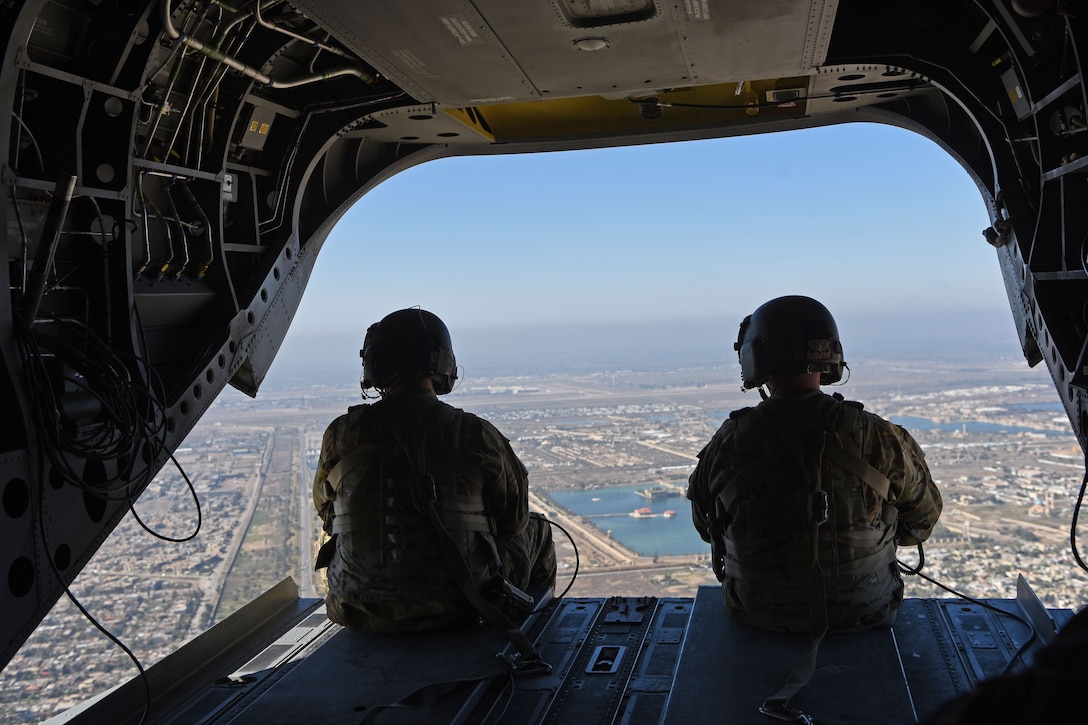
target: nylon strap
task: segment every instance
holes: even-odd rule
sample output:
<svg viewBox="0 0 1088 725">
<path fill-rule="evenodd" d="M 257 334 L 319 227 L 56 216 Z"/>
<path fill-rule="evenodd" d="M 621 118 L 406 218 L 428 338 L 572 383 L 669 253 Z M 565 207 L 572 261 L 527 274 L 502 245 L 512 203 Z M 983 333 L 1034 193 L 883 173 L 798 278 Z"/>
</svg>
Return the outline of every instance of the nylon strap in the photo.
<svg viewBox="0 0 1088 725">
<path fill-rule="evenodd" d="M 784 684 L 773 694 L 764 700 L 758 711 L 763 714 L 780 719 L 801 723 L 812 723 L 811 718 L 798 710 L 788 708 L 789 701 L 810 682 L 815 669 L 819 646 L 828 630 L 825 589 L 822 569 L 819 560 L 819 528 L 824 522 L 813 517 L 810 546 L 811 555 L 809 577 L 810 629 L 811 637 L 809 649 L 794 666 Z M 818 463 L 811 491 L 815 495 L 824 492 L 822 477 L 823 469 L 822 459 L 827 448 L 828 431 L 824 431 L 815 459 Z M 790 439 L 791 444 L 787 446 L 790 454 L 798 458 L 802 465 L 802 470 L 806 470 L 803 446 L 799 447 Z"/>
<path fill-rule="evenodd" d="M 872 489 L 885 501 L 889 501 L 890 483 L 889 479 L 869 463 L 839 447 L 831 447 L 827 452 L 830 458 L 861 480 Z"/>
<path fill-rule="evenodd" d="M 432 495 L 420 495 L 426 492 L 413 491 L 413 500 L 420 505 L 439 536 L 441 553 L 463 594 L 476 608 L 482 616 L 494 626 L 504 632 L 526 662 L 539 662 L 541 657 L 523 632 L 501 610 L 486 599 L 475 586 L 470 571 L 455 542 L 444 525 L 435 507 Z M 427 432 L 426 426 L 417 426 L 410 434 L 393 427 L 393 434 L 407 455 L 413 476 L 412 484 L 414 490 L 423 476 L 424 449 Z"/>
<path fill-rule="evenodd" d="M 426 684 L 395 702 L 370 707 L 364 717 L 359 721 L 359 725 L 369 725 L 383 712 L 390 709 L 423 710 L 430 707 L 436 700 L 464 685 L 489 686 L 492 681 L 503 675 L 512 673 L 513 667 L 509 661 L 501 657 L 497 657 L 470 677 Z"/>
</svg>

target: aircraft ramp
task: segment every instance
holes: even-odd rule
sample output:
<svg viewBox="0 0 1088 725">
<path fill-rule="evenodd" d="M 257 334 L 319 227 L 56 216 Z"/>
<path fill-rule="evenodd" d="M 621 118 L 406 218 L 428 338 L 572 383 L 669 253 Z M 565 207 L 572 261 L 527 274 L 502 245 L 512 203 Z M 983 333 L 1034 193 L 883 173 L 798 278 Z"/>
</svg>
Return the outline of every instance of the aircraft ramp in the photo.
<svg viewBox="0 0 1088 725">
<path fill-rule="evenodd" d="M 719 588 L 705 585 L 691 598 L 620 597 L 552 599 L 527 618 L 522 627 L 550 668 L 511 675 L 499 660 L 516 652 L 504 635 L 492 629 L 407 635 L 353 633 L 327 621 L 321 599 L 298 599 L 294 583 L 289 579 L 148 671 L 146 681 L 138 678 L 50 722 L 139 723 L 149 691 L 153 694 L 147 722 L 251 725 L 312 722 L 337 723 L 659 723 L 680 725 L 693 722 L 774 723 L 758 711 L 761 701 L 778 689 L 809 646 L 808 636 L 761 632 L 725 617 Z M 823 723 L 915 723 L 948 699 L 1003 671 L 1011 660 L 1018 669 L 1072 617 L 1072 610 L 1044 609 L 1021 578 L 1017 598 L 974 602 L 958 599 L 907 599 L 893 629 L 826 637 L 820 647 L 815 674 L 791 704 Z"/>
</svg>

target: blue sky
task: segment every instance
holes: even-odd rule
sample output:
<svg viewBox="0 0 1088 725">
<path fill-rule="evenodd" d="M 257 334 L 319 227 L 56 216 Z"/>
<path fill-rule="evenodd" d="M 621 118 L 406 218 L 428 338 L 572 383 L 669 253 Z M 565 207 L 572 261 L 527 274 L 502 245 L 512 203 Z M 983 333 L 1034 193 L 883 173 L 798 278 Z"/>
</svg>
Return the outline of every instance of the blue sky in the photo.
<svg viewBox="0 0 1088 725">
<path fill-rule="evenodd" d="M 980 233 L 989 223 L 983 200 L 967 173 L 934 142 L 907 130 L 872 124 L 849 125 L 708 141 L 559 153 L 442 159 L 406 170 L 369 192 L 343 217 L 326 242 L 277 363 L 318 356 L 356 357 L 366 326 L 394 309 L 419 305 L 442 316 L 455 338 L 483 350 L 512 330 L 546 326 L 559 330 L 603 324 L 619 329 L 703 319 L 723 338 L 733 335 L 740 318 L 766 300 L 784 294 L 806 294 L 824 302 L 844 327 L 869 335 L 889 332 L 880 320 L 913 319 L 917 332 L 940 326 L 953 335 L 959 320 L 983 316 L 1019 352 L 996 257 Z"/>
</svg>

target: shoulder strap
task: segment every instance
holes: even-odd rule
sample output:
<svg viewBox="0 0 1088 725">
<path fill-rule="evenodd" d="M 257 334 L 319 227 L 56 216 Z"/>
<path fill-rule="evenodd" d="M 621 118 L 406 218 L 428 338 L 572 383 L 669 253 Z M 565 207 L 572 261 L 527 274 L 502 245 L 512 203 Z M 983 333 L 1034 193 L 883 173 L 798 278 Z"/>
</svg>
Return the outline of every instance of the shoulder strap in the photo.
<svg viewBox="0 0 1088 725">
<path fill-rule="evenodd" d="M 827 452 L 834 462 L 840 465 L 867 485 L 885 501 L 889 501 L 890 482 L 887 477 L 857 454 L 846 450 L 843 445 L 828 447 Z M 860 403 L 839 400 L 845 424 L 841 427 L 853 431 L 857 429 L 862 408 Z"/>
<path fill-rule="evenodd" d="M 835 462 L 848 470 L 877 493 L 885 501 L 889 501 L 890 485 L 889 479 L 865 461 L 851 454 L 842 448 L 831 446 L 826 451 Z"/>
</svg>

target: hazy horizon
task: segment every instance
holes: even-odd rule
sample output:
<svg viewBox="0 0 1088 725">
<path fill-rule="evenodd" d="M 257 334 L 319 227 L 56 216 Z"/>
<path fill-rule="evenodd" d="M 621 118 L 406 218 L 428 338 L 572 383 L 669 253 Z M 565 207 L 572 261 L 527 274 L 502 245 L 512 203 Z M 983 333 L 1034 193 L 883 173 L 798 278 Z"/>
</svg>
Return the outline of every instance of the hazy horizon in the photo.
<svg viewBox="0 0 1088 725">
<path fill-rule="evenodd" d="M 572 324 L 543 324 L 522 327 L 460 328 L 451 325 L 451 335 L 463 380 L 482 377 L 533 375 L 574 371 L 639 370 L 667 367 L 713 367 L 737 365 L 733 346 L 742 314 L 731 318 Z M 998 358 L 1024 359 L 1010 310 L 971 310 L 886 313 L 848 310 L 835 313 L 848 364 L 873 359 L 968 361 Z M 365 333 L 365 324 L 356 332 L 339 334 L 291 330 L 262 386 L 271 389 L 313 384 L 357 384 L 360 372 L 359 350 Z"/>
<path fill-rule="evenodd" d="M 838 321 L 848 363 L 872 356 L 923 359 L 985 349 L 985 355 L 1021 356 L 999 263 L 981 233 L 991 222 L 975 182 L 943 148 L 919 134 L 882 124 L 852 123 L 838 126 L 724 139 L 582 151 L 439 159 L 400 172 L 367 193 L 346 212 L 324 243 L 282 349 L 267 378 L 268 387 L 329 380 L 358 384 L 360 348 L 367 326 L 395 310 L 418 305 L 439 315 L 450 329 L 463 379 L 581 370 L 638 369 L 651 365 L 712 366 L 736 364 L 732 347 L 741 318 L 769 299 L 786 294 L 808 294 L 827 306 Z"/>
</svg>

